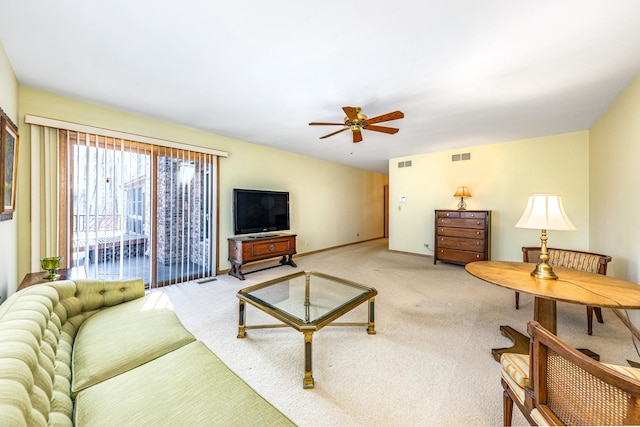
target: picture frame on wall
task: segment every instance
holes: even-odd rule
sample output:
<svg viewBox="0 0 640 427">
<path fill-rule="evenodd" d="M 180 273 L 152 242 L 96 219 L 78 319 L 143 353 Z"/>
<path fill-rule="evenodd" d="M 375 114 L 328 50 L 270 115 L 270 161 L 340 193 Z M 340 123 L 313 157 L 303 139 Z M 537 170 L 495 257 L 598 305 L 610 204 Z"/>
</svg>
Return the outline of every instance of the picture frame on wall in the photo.
<svg viewBox="0 0 640 427">
<path fill-rule="evenodd" d="M 2 180 L 2 184 L 0 188 L 0 200 L 2 204 L 0 211 L 0 221 L 12 219 L 15 210 L 18 157 L 18 143 L 19 141 L 18 128 L 4 112 L 0 108 L 0 176 Z"/>
</svg>

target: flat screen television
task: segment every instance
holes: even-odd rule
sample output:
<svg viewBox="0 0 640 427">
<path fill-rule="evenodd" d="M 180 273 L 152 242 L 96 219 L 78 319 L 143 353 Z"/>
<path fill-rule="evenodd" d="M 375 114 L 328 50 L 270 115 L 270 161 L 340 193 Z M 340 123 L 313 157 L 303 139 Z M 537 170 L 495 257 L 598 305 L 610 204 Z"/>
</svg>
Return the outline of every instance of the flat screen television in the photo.
<svg viewBox="0 0 640 427">
<path fill-rule="evenodd" d="M 238 235 L 242 234 L 263 233 L 290 229 L 289 202 L 289 193 L 284 191 L 249 190 L 247 189 L 233 189 L 233 214 L 234 234 Z"/>
</svg>

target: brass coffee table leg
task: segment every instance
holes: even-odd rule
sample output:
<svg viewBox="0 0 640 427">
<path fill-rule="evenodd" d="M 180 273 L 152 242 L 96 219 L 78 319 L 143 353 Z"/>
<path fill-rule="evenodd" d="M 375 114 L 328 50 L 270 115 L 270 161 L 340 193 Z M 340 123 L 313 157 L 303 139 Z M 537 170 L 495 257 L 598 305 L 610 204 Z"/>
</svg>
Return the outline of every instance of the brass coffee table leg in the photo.
<svg viewBox="0 0 640 427">
<path fill-rule="evenodd" d="M 312 341 L 313 331 L 304 331 L 304 350 L 305 354 L 304 361 L 305 365 L 304 370 L 305 370 L 303 384 L 304 389 L 314 389 L 314 382 L 312 370 Z"/>
<path fill-rule="evenodd" d="M 375 313 L 374 308 L 375 298 L 373 297 L 369 299 L 368 314 L 368 324 L 367 333 L 370 334 L 376 334 L 375 327 L 375 321 L 374 323 Z"/>
<path fill-rule="evenodd" d="M 245 321 L 246 317 L 245 310 L 245 305 L 244 301 L 240 300 L 239 301 L 239 320 L 238 333 L 237 338 L 243 338 L 246 336 L 245 331 Z"/>
</svg>

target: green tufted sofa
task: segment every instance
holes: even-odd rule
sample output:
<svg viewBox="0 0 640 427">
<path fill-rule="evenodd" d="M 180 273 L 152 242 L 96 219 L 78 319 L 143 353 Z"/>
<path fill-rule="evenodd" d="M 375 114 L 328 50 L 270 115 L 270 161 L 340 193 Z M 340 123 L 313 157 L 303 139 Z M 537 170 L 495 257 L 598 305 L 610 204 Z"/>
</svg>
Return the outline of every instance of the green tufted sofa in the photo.
<svg viewBox="0 0 640 427">
<path fill-rule="evenodd" d="M 243 425 L 278 426 L 294 424 L 223 364 L 220 359 L 183 327 L 173 310 L 167 295 L 158 290 L 145 295 L 142 279 L 105 281 L 97 280 L 61 281 L 29 287 L 10 296 L 0 307 L 0 426 L 82 426 Z"/>
</svg>

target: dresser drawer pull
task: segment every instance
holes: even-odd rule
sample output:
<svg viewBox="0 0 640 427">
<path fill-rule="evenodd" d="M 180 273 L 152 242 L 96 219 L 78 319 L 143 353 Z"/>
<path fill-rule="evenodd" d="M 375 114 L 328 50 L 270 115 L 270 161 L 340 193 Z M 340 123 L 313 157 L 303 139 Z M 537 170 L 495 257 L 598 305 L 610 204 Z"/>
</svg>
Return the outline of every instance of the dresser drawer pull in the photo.
<svg viewBox="0 0 640 427">
<path fill-rule="evenodd" d="M 476 231 L 476 234 L 479 235 L 481 234 L 480 231 Z"/>
<path fill-rule="evenodd" d="M 269 251 L 271 252 L 275 251 L 275 245 L 273 244 L 272 243 L 269 247 Z"/>
<path fill-rule="evenodd" d="M 479 260 L 480 256 L 479 253 L 478 255 L 477 253 L 476 258 L 478 258 Z"/>
<path fill-rule="evenodd" d="M 476 244 L 478 246 L 482 245 L 481 244 L 481 242 L 477 241 Z"/>
<path fill-rule="evenodd" d="M 482 223 L 479 221 L 478 220 L 476 224 L 479 225 Z"/>
</svg>

